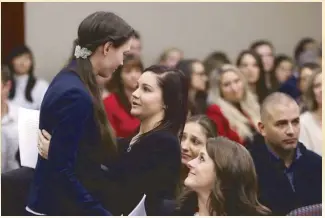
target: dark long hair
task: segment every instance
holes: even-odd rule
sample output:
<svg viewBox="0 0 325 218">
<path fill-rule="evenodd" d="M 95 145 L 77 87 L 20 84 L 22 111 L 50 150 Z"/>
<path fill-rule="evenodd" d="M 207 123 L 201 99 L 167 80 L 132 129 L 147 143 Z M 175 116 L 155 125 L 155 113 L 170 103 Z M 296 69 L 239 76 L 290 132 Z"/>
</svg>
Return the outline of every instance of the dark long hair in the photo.
<svg viewBox="0 0 325 218">
<path fill-rule="evenodd" d="M 264 45 L 266 45 L 270 47 L 274 54 L 274 46 L 270 41 L 262 39 L 259 40 L 254 41 L 251 45 L 250 44 L 249 50 L 255 51 L 256 53 L 256 49 L 261 46 Z"/>
<path fill-rule="evenodd" d="M 236 63 L 237 67 L 241 64 L 243 57 L 248 54 L 254 57 L 255 60 L 260 72 L 258 80 L 256 82 L 256 93 L 258 97 L 259 102 L 262 102 L 267 95 L 269 94 L 269 90 L 267 89 L 265 75 L 265 71 L 263 65 L 262 60 L 258 54 L 252 50 L 243 50 L 238 56 Z"/>
<path fill-rule="evenodd" d="M 195 115 L 188 118 L 186 121 L 185 125 L 188 123 L 196 123 L 201 126 L 202 131 L 205 135 L 206 138 L 212 138 L 217 137 L 218 133 L 216 124 L 207 116 L 203 114 L 198 114 L 200 115 Z M 189 171 L 189 169 L 187 166 L 183 165 L 182 167 L 181 178 L 181 190 L 183 187 L 183 183 Z"/>
<path fill-rule="evenodd" d="M 231 64 L 231 62 L 227 54 L 221 51 L 216 51 L 211 53 L 204 59 L 203 63 L 205 70 L 208 76 L 209 77 L 210 77 L 210 73 L 215 70 L 219 69 L 222 65 L 227 64 Z"/>
<path fill-rule="evenodd" d="M 31 91 L 32 91 L 36 83 L 36 79 L 34 75 L 34 59 L 33 55 L 31 51 L 26 45 L 22 45 L 15 48 L 11 51 L 8 57 L 7 64 L 8 67 L 11 73 L 11 77 L 12 85 L 11 89 L 9 93 L 9 99 L 13 99 L 15 97 L 16 93 L 16 83 L 14 75 L 16 74 L 13 64 L 13 59 L 24 54 L 29 54 L 32 62 L 32 64 L 28 72 L 28 77 L 27 84 L 25 90 L 25 97 L 27 101 L 32 102 L 33 102 L 33 99 L 31 95 Z"/>
<path fill-rule="evenodd" d="M 202 91 L 198 91 L 196 94 L 195 98 L 194 96 L 194 101 L 191 99 L 188 100 L 189 108 L 191 115 L 201 114 L 205 113 L 207 107 L 207 103 L 206 102 L 207 96 L 206 92 Z M 184 73 L 187 78 L 189 85 L 189 89 L 190 87 L 193 71 L 193 64 L 196 63 L 200 63 L 202 62 L 196 59 L 183 59 L 185 60 L 180 60 L 176 66 L 176 68 L 180 70 Z"/>
<path fill-rule="evenodd" d="M 180 139 L 183 133 L 183 131 L 187 117 L 188 107 L 187 101 L 188 97 L 188 82 L 183 72 L 176 69 L 167 67 L 160 65 L 154 65 L 145 69 L 144 72 L 151 72 L 157 76 L 158 84 L 162 91 L 162 97 L 164 105 L 166 106 L 165 113 L 163 120 L 153 129 L 143 134 L 138 137 L 137 141 L 139 141 L 143 138 L 155 132 L 163 130 L 171 132 L 175 136 Z"/>
<path fill-rule="evenodd" d="M 213 162 L 215 170 L 215 181 L 208 200 L 208 205 L 210 216 L 215 215 L 220 216 L 222 215 L 233 216 L 270 215 L 271 211 L 267 208 L 259 203 L 258 198 L 258 188 L 257 177 L 253 160 L 247 149 L 239 144 L 230 140 L 225 137 L 220 136 L 208 140 L 206 147 L 207 153 Z M 178 210 L 190 209 L 197 207 L 197 194 L 189 189 L 187 187 L 180 199 L 180 203 Z"/>
<path fill-rule="evenodd" d="M 96 12 L 86 17 L 79 26 L 78 31 L 78 37 L 74 42 L 75 46 L 76 44 L 93 52 L 100 46 L 108 42 L 112 43 L 113 47 L 118 48 L 133 36 L 133 29 L 120 17 L 113 13 L 100 11 L 101 12 Z M 116 143 L 114 134 L 106 115 L 101 97 L 101 93 L 96 81 L 95 75 L 93 72 L 93 67 L 89 59 L 75 58 L 76 66 L 73 70 L 77 73 L 89 91 L 93 99 L 94 114 L 95 120 L 100 132 L 101 138 L 101 148 L 98 152 L 97 158 L 107 160 L 107 156 L 115 157 L 116 151 Z"/>
<path fill-rule="evenodd" d="M 294 50 L 294 59 L 297 65 L 299 61 L 299 57 L 305 50 L 305 46 L 310 43 L 315 43 L 316 41 L 315 39 L 308 37 L 304 37 L 306 38 L 302 38 L 297 44 Z"/>
<path fill-rule="evenodd" d="M 111 93 L 115 93 L 117 96 L 118 100 L 122 105 L 127 112 L 130 113 L 131 108 L 131 104 L 125 93 L 123 81 L 122 80 L 121 75 L 124 69 L 130 70 L 134 69 L 138 69 L 142 73 L 144 69 L 142 61 L 137 57 L 133 55 L 129 54 L 124 58 L 124 62 L 123 65 L 118 68 L 114 73 L 111 79 L 106 85 L 107 91 L 108 89 Z"/>
<path fill-rule="evenodd" d="M 276 56 L 274 61 L 274 65 L 270 75 L 270 79 L 273 89 L 273 90 L 277 90 L 280 86 L 281 85 L 277 79 L 276 76 L 276 71 L 279 66 L 283 61 L 287 61 L 293 64 L 293 60 L 288 56 L 283 54 L 280 54 Z"/>
</svg>

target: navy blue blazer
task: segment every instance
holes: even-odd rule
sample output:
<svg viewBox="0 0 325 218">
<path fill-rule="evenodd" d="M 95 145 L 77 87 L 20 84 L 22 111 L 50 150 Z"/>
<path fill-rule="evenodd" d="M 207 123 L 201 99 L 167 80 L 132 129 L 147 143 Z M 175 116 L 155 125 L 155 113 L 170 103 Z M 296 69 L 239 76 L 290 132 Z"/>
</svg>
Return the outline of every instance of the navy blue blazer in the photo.
<svg viewBox="0 0 325 218">
<path fill-rule="evenodd" d="M 39 156 L 38 159 L 33 182 L 32 182 L 28 199 L 27 206 L 32 210 L 36 212 L 48 215 L 112 215 L 100 204 L 101 198 L 101 188 L 97 184 L 104 177 L 104 173 L 101 169 L 101 164 L 96 161 L 93 155 L 99 148 L 99 132 L 93 114 L 93 102 L 90 94 L 81 80 L 78 75 L 66 67 L 54 78 L 46 93 L 40 109 L 40 119 L 39 128 L 47 130 L 52 136 L 49 152 L 48 161 Z"/>
</svg>

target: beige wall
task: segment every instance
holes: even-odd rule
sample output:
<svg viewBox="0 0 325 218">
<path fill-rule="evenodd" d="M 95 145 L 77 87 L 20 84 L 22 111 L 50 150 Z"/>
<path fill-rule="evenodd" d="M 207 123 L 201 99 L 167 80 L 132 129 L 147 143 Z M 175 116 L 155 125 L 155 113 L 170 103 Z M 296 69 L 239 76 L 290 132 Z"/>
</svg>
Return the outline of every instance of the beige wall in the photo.
<svg viewBox="0 0 325 218">
<path fill-rule="evenodd" d="M 121 16 L 140 32 L 144 43 L 143 58 L 146 65 L 153 64 L 164 48 L 171 46 L 176 46 L 184 50 L 186 57 L 204 58 L 208 53 L 216 49 L 226 51 L 233 60 L 241 49 L 245 49 L 256 38 L 267 38 L 273 42 L 278 52 L 292 55 L 294 46 L 301 37 L 309 36 L 321 41 L 321 3 L 26 3 L 26 41 L 35 53 L 36 63 L 36 74 L 50 81 L 66 61 L 71 52 L 72 41 L 76 36 L 77 28 L 82 19 L 89 14 L 98 10 L 105 10 L 115 12 Z"/>
</svg>

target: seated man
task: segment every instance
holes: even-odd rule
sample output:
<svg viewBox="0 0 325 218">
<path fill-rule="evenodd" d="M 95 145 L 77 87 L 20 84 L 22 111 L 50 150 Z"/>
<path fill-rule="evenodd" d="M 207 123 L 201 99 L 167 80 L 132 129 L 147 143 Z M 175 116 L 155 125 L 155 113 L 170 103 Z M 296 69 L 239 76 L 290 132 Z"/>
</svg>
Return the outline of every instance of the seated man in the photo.
<svg viewBox="0 0 325 218">
<path fill-rule="evenodd" d="M 297 208 L 310 205 L 317 204 L 322 202 L 322 160 L 320 156 L 309 150 L 301 143 L 298 140 L 300 128 L 299 122 L 300 110 L 295 100 L 289 96 L 283 93 L 275 92 L 267 97 L 264 101 L 261 107 L 261 120 L 258 124 L 260 132 L 264 139 L 253 144 L 248 147 L 254 161 L 258 178 L 260 191 L 259 196 L 260 202 L 271 209 L 273 215 L 284 215 Z"/>
</svg>

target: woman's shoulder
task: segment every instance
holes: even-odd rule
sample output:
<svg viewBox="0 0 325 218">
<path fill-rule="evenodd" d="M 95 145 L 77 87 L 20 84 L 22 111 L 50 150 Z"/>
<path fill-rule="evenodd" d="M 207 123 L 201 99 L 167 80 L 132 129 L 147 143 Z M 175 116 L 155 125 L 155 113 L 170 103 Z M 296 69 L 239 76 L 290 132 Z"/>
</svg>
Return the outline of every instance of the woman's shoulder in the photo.
<svg viewBox="0 0 325 218">
<path fill-rule="evenodd" d="M 110 93 L 105 99 L 104 97 L 103 103 L 104 101 L 104 105 L 106 105 L 110 107 L 111 109 L 112 105 L 114 107 L 118 106 L 118 102 L 117 95 L 114 93 Z"/>
<path fill-rule="evenodd" d="M 180 154 L 180 144 L 178 138 L 171 133 L 167 131 L 161 130 L 162 131 L 159 130 L 141 138 L 139 140 L 137 143 L 139 143 L 141 148 L 146 150 L 146 153 L 153 153 L 160 154 L 163 156 L 166 154 L 170 155 L 175 156 Z"/>
<path fill-rule="evenodd" d="M 73 83 L 70 79 L 70 83 L 63 79 L 58 79 L 60 80 L 53 81 L 49 87 L 44 97 L 43 102 L 43 106 L 45 101 L 49 108 L 53 104 L 57 106 L 72 107 L 72 103 L 76 106 L 80 105 L 83 109 L 88 108 L 86 109 L 91 109 L 93 104 L 93 101 L 91 96 L 89 92 L 86 88 L 82 83 L 80 84 L 77 82 Z"/>
<path fill-rule="evenodd" d="M 36 81 L 36 86 L 37 86 L 41 88 L 46 88 L 44 89 L 48 88 L 49 84 L 50 83 L 45 80 L 40 78 L 39 77 Z"/>
<path fill-rule="evenodd" d="M 33 96 L 38 97 L 41 99 L 42 99 L 49 86 L 49 84 L 46 80 L 40 79 L 36 79 L 36 81 L 35 85 L 33 89 Z"/>
<path fill-rule="evenodd" d="M 220 106 L 216 104 L 211 104 L 207 106 L 207 113 L 213 113 L 222 114 L 222 112 Z"/>
<path fill-rule="evenodd" d="M 306 121 L 312 118 L 312 113 L 308 111 L 305 112 L 300 115 L 300 120 L 302 121 Z"/>
<path fill-rule="evenodd" d="M 312 125 L 313 127 L 316 122 L 315 118 L 314 118 L 312 113 L 308 111 L 304 112 L 304 113 L 300 115 L 300 123 L 302 130 L 303 128 L 308 129 L 309 129 Z"/>
<path fill-rule="evenodd" d="M 164 144 L 168 142 L 170 144 L 167 144 L 172 146 L 176 144 L 179 144 L 179 140 L 178 139 L 175 135 L 168 131 L 164 130 L 159 130 L 157 131 L 152 133 L 143 139 L 147 141 L 156 142 L 158 144 L 164 143 Z"/>
<path fill-rule="evenodd" d="M 78 93 L 85 96 L 90 96 L 89 92 L 85 85 L 82 81 L 80 77 L 75 72 L 68 68 L 64 68 L 55 76 L 51 83 L 49 87 L 50 90 L 55 92 L 58 93 L 70 93 L 70 92 L 74 93 Z"/>
</svg>

